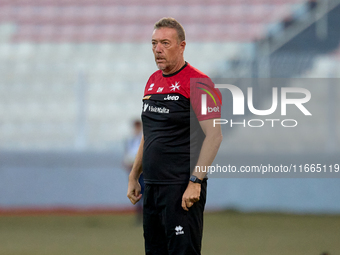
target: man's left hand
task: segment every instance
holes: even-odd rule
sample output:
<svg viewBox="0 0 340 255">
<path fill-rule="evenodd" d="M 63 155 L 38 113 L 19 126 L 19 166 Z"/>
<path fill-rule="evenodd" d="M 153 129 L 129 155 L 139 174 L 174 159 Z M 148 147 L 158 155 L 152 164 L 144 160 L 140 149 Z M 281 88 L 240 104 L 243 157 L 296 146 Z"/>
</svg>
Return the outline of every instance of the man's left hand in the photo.
<svg viewBox="0 0 340 255">
<path fill-rule="evenodd" d="M 190 181 L 182 197 L 182 208 L 187 211 L 188 211 L 191 206 L 196 202 L 199 201 L 200 197 L 201 188 L 201 184 L 197 183 L 194 183 Z"/>
</svg>

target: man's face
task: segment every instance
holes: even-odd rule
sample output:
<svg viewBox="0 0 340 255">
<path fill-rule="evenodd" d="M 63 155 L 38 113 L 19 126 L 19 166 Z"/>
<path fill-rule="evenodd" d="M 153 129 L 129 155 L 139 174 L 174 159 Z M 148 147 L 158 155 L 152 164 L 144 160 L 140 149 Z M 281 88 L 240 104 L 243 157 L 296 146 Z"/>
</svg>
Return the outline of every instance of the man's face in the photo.
<svg viewBox="0 0 340 255">
<path fill-rule="evenodd" d="M 165 73 L 171 72 L 180 62 L 183 58 L 183 54 L 185 46 L 185 41 L 178 43 L 178 38 L 177 31 L 172 28 L 168 28 L 164 27 L 166 28 L 154 29 L 152 37 L 152 49 L 154 54 L 157 67 Z"/>
</svg>

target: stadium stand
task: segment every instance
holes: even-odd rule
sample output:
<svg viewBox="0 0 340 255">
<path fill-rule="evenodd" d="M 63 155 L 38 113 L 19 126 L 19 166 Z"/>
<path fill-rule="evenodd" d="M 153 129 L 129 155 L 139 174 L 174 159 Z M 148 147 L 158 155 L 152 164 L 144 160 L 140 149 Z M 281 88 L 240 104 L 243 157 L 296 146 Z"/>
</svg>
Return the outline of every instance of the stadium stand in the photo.
<svg viewBox="0 0 340 255">
<path fill-rule="evenodd" d="M 328 28 L 326 32 L 330 35 L 322 39 L 318 38 L 317 28 L 318 24 L 314 23 L 307 27 L 269 57 L 266 61 L 272 78 L 285 78 L 289 77 L 300 78 L 289 80 L 281 86 L 304 87 L 311 92 L 312 97 L 306 106 L 312 114 L 312 118 L 302 115 L 300 110 L 291 108 L 289 117 L 298 121 L 299 125 L 293 131 L 278 127 L 273 129 L 268 125 L 258 129 L 250 128 L 234 128 L 227 138 L 228 142 L 222 148 L 228 153 L 261 153 L 265 154 L 276 153 L 315 153 L 319 155 L 326 153 L 339 153 L 340 134 L 339 129 L 339 105 L 336 100 L 340 95 L 338 80 L 340 73 L 340 62 L 338 57 L 339 47 L 339 15 L 340 11 L 339 2 L 335 3 L 334 7 L 327 15 Z M 271 105 L 271 94 L 264 90 L 260 91 L 258 101 L 264 100 L 258 105 L 259 109 L 269 109 Z M 243 66 L 250 68 L 248 76 L 256 77 L 258 70 L 251 67 L 257 64 L 247 60 L 251 63 L 239 63 L 229 74 Z M 284 119 L 279 110 L 269 118 L 278 119 Z M 250 115 L 244 119 L 259 119 L 259 116 Z M 265 100 L 264 93 L 270 94 Z M 255 86 L 255 90 L 260 88 Z M 242 77 L 242 73 L 238 77 Z"/>
<path fill-rule="evenodd" d="M 101 0 L 97 1 L 85 0 L 19 0 L 15 1 L 0 0 L 0 92 L 0 149 L 98 149 L 109 149 L 114 142 L 120 141 L 128 132 L 129 121 L 139 115 L 144 84 L 151 73 L 156 70 L 149 43 L 153 23 L 163 16 L 172 16 L 181 21 L 186 29 L 188 45 L 186 52 L 186 59 L 195 66 L 213 77 L 219 77 L 228 67 L 229 61 L 238 58 L 252 59 L 254 54 L 254 42 L 264 37 L 272 26 L 280 27 L 281 21 L 304 5 L 303 0 L 275 1 L 264 0 L 244 1 L 234 0 L 186 1 L 184 5 L 178 0 L 167 3 L 151 0 L 142 1 L 132 0 Z M 82 145 L 77 146 L 79 139 Z"/>
</svg>

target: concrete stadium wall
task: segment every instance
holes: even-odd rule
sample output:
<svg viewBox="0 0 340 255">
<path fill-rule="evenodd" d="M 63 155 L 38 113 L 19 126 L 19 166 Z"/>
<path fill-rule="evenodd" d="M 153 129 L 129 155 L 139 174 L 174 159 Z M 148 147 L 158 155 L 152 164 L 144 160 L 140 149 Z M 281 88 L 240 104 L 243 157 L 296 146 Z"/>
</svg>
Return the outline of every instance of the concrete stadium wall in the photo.
<svg viewBox="0 0 340 255">
<path fill-rule="evenodd" d="M 40 152 L 23 153 L 5 152 L 0 153 L 0 211 L 23 210 L 57 210 L 61 208 L 81 211 L 106 209 L 111 211 L 134 210 L 132 206 L 126 197 L 127 179 L 127 174 L 121 167 L 121 154 L 118 150 L 111 153 L 96 153 L 86 152 L 82 153 Z M 340 205 L 338 198 L 340 190 L 340 179 L 316 179 L 302 178 L 298 179 L 248 178 L 209 178 L 207 210 L 235 209 L 242 211 L 265 211 L 300 213 L 315 213 L 336 214 L 340 213 Z M 239 160 L 250 158 L 239 154 Z M 251 163 L 244 160 L 244 164 Z"/>
</svg>

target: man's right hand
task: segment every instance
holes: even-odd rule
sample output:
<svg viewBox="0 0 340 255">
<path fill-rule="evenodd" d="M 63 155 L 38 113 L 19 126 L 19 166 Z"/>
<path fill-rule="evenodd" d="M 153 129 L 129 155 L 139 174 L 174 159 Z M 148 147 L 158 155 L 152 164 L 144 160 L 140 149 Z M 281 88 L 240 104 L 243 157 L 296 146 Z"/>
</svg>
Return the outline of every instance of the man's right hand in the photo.
<svg viewBox="0 0 340 255">
<path fill-rule="evenodd" d="M 141 187 L 137 179 L 129 179 L 128 187 L 127 196 L 130 200 L 132 204 L 135 204 L 141 199 L 142 195 L 140 192 L 141 192 Z"/>
</svg>

